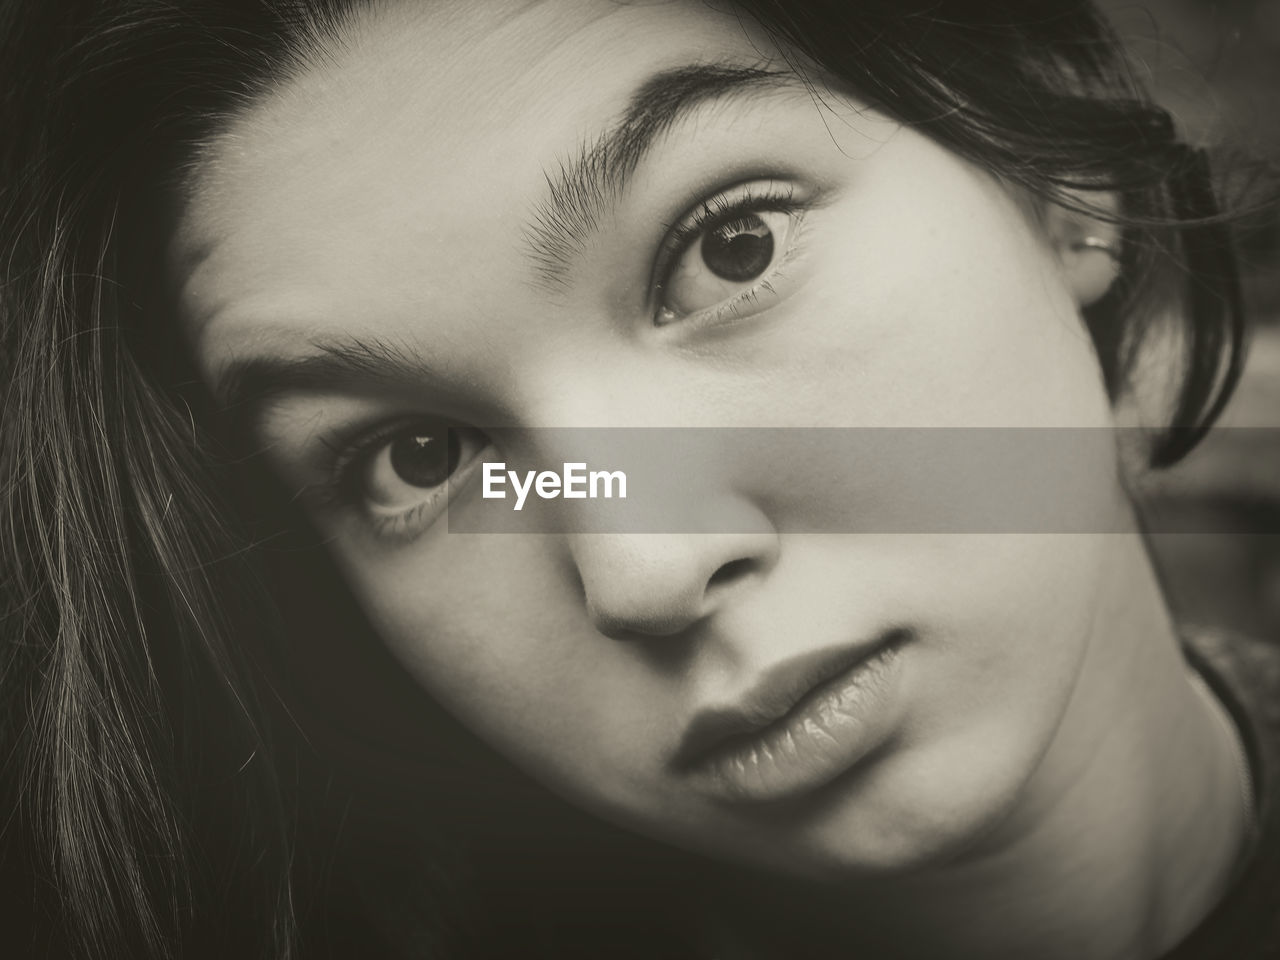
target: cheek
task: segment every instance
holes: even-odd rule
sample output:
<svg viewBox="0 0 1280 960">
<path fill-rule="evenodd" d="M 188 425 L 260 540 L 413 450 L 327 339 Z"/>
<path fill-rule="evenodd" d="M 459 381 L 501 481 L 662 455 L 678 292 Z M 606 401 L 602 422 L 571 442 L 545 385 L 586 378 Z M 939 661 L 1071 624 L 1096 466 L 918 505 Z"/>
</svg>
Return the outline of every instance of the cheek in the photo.
<svg viewBox="0 0 1280 960">
<path fill-rule="evenodd" d="M 1108 541 L 1107 535 L 981 535 L 963 539 L 948 565 L 952 575 L 937 577 L 937 602 L 946 612 L 947 622 L 934 639 L 939 653 L 938 668 L 920 692 L 920 711 L 913 717 L 914 733 L 929 747 L 916 756 L 921 776 L 929 776 L 938 791 L 952 791 L 958 810 L 967 798 L 974 807 L 992 810 L 1011 802 L 1055 736 L 1076 683 L 1091 637 L 1093 611 L 1097 608 Z"/>
<path fill-rule="evenodd" d="M 672 695 L 671 685 L 636 661 L 637 648 L 602 638 L 587 620 L 579 589 L 554 536 L 438 533 L 431 531 L 418 542 L 376 559 L 342 546 L 335 548 L 336 561 L 378 636 L 401 666 L 441 705 L 512 762 L 553 789 L 587 807 L 605 809 L 641 806 L 655 787 L 646 772 L 655 762 L 653 755 L 679 731 L 655 729 L 655 718 L 675 715 L 662 706 Z"/>
<path fill-rule="evenodd" d="M 999 695 L 978 712 L 993 714 L 1007 710 L 1025 715 L 1052 715 L 1055 703 L 1069 692 L 1076 667 L 1088 638 L 1091 615 L 1096 605 L 1107 537 L 1101 535 L 1020 534 L 976 534 L 952 538 L 921 563 L 920 575 L 932 583 L 931 604 L 946 612 L 946 625 L 940 628 L 938 648 L 954 660 L 938 681 L 938 702 L 947 702 L 946 689 L 995 692 Z M 953 722 L 945 709 L 924 710 L 921 721 L 942 727 Z"/>
<path fill-rule="evenodd" d="M 555 565 L 537 546 L 513 536 L 452 534 L 432 529 L 416 542 L 383 552 L 341 543 L 333 549 L 339 566 L 380 639 L 407 671 L 439 702 L 487 739 L 504 738 L 512 727 L 540 731 L 556 725 L 556 718 L 537 708 L 560 683 L 572 683 L 583 666 L 580 646 L 574 642 L 579 626 L 567 587 L 555 574 Z"/>
<path fill-rule="evenodd" d="M 1111 423 L 1098 363 L 1075 303 L 1049 249 L 1004 189 L 923 139 L 906 133 L 893 163 L 872 164 L 843 201 L 824 213 L 829 219 L 815 248 L 814 282 L 796 299 L 808 349 L 795 350 L 801 381 L 828 387 L 806 411 L 820 423 L 878 426 L 1093 426 Z"/>
<path fill-rule="evenodd" d="M 1105 537 L 970 535 L 943 537 L 885 537 L 877 572 L 899 584 L 894 610 L 919 630 L 908 660 L 906 691 L 912 707 L 890 753 L 831 807 L 799 828 L 800 842 L 836 870 L 845 861 L 900 871 L 951 856 L 1003 819 L 1016 806 L 1031 775 L 1053 743 L 1088 646 L 1091 610 L 1096 604 Z"/>
<path fill-rule="evenodd" d="M 811 278 L 782 309 L 766 340 L 770 376 L 756 404 L 746 403 L 742 417 L 838 428 L 876 428 L 828 433 L 829 447 L 819 448 L 820 435 L 787 439 L 794 455 L 775 457 L 777 483 L 767 491 L 762 480 L 753 492 L 770 499 L 776 517 L 792 528 L 856 532 L 1110 530 L 1117 484 L 1113 467 L 1112 414 L 1093 347 L 1053 255 L 1003 189 L 922 139 L 904 135 L 895 163 L 874 163 L 843 200 L 816 216 L 810 236 Z M 938 428 L 998 428 L 971 432 Z M 1062 435 L 1060 427 L 1086 428 Z"/>
</svg>

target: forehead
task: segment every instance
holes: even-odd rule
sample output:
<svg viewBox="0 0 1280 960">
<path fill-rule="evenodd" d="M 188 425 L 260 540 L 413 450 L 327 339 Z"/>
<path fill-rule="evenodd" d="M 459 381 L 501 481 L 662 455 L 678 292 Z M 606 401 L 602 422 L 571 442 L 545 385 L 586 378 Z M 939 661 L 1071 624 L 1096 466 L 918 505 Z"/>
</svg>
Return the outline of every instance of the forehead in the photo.
<svg viewBox="0 0 1280 960">
<path fill-rule="evenodd" d="M 429 282 L 415 293 L 403 283 L 407 264 L 430 262 L 433 276 L 451 278 L 450 288 L 492 286 L 475 252 L 504 234 L 517 242 L 520 221 L 547 186 L 548 173 L 622 113 L 635 89 L 656 72 L 692 63 L 760 64 L 769 46 L 735 15 L 695 2 L 635 3 L 554 0 L 511 4 L 377 4 L 363 12 L 282 84 L 232 121 L 205 150 L 172 249 L 182 279 L 184 314 L 198 345 L 211 319 L 228 313 L 279 318 L 338 313 L 345 330 L 361 322 L 356 306 L 391 289 L 431 301 L 406 307 L 439 307 L 449 292 Z"/>
</svg>

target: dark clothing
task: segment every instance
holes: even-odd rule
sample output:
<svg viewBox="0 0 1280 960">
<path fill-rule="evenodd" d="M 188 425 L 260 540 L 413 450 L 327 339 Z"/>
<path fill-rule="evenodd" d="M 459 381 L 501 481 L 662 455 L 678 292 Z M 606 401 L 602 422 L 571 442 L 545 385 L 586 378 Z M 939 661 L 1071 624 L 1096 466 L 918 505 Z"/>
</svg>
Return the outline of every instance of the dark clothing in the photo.
<svg viewBox="0 0 1280 960">
<path fill-rule="evenodd" d="M 1280 957 L 1280 646 L 1220 631 L 1190 631 L 1184 640 L 1188 658 L 1235 720 L 1247 753 L 1253 781 L 1258 829 L 1252 845 L 1228 893 L 1196 930 L 1162 960 L 1272 960 Z"/>
</svg>

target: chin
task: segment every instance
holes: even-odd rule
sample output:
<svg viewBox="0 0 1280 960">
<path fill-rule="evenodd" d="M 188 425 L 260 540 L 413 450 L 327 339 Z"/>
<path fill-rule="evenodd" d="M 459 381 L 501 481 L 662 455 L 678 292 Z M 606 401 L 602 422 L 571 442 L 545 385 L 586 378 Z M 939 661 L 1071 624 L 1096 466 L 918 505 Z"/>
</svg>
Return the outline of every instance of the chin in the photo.
<svg viewBox="0 0 1280 960">
<path fill-rule="evenodd" d="M 772 867 L 820 881 L 846 881 L 911 874 L 936 869 L 976 853 L 991 833 L 1008 820 L 1016 806 L 1027 778 L 1027 769 L 1013 763 L 994 763 L 989 754 L 967 762 L 953 755 L 941 763 L 926 755 L 885 758 L 875 771 L 848 784 L 835 783 L 796 809 L 790 823 L 779 817 L 778 824 L 786 834 L 783 851 L 775 848 Z"/>
</svg>

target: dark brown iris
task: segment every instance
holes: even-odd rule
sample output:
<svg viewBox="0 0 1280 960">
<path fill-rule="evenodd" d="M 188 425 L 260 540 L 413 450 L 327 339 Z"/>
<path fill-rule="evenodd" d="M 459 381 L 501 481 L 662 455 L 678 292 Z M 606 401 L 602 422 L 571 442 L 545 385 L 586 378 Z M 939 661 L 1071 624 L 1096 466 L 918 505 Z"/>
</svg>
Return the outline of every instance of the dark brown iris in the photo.
<svg viewBox="0 0 1280 960">
<path fill-rule="evenodd" d="M 400 479 L 413 486 L 425 488 L 439 486 L 456 470 L 460 454 L 460 444 L 456 430 L 442 428 L 413 431 L 392 442 L 389 453 L 392 468 Z"/>
<path fill-rule="evenodd" d="M 746 282 L 754 279 L 764 272 L 771 262 L 774 249 L 773 235 L 767 224 L 759 217 L 752 213 L 735 218 L 704 234 L 701 244 L 701 255 L 708 268 L 719 278 L 733 282 Z"/>
</svg>

